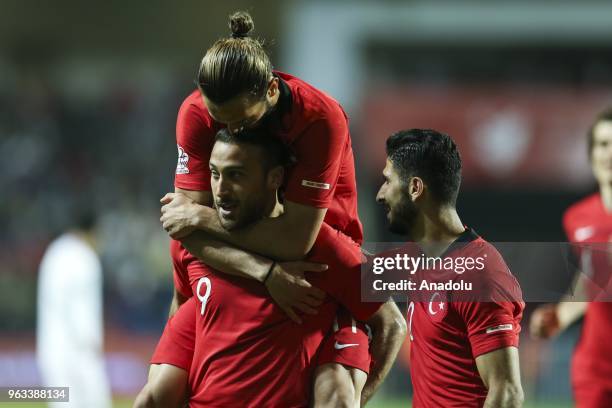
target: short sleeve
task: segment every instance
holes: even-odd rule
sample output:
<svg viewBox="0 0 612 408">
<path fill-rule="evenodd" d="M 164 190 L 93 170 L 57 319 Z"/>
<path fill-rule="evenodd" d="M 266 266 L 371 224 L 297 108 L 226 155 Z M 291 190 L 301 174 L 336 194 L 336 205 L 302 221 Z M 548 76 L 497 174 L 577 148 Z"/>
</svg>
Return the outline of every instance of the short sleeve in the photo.
<svg viewBox="0 0 612 408">
<path fill-rule="evenodd" d="M 186 250 L 181 245 L 180 241 L 171 240 L 170 245 L 170 251 L 173 267 L 173 279 L 176 290 L 184 297 L 188 298 L 193 296 L 192 290 L 190 284 L 187 267 L 183 261 L 183 255 Z"/>
<path fill-rule="evenodd" d="M 486 268 L 481 270 L 475 269 L 462 275 L 465 279 L 471 281 L 473 285 L 473 290 L 466 293 L 454 292 L 452 296 L 462 300 L 452 302 L 452 306 L 457 312 L 466 326 L 468 338 L 471 344 L 474 357 L 502 348 L 510 346 L 518 346 L 521 320 L 524 306 L 520 285 L 497 250 L 487 242 L 477 242 L 473 245 L 480 250 L 479 255 L 487 257 Z"/>
<path fill-rule="evenodd" d="M 459 302 L 452 304 L 466 325 L 468 338 L 472 348 L 472 352 L 474 357 L 502 348 L 513 346 L 518 347 L 519 341 L 519 334 L 521 329 L 520 322 L 525 303 L 517 302 Z"/>
<path fill-rule="evenodd" d="M 297 160 L 296 164 L 289 174 L 285 194 L 286 200 L 318 208 L 328 208 L 332 202 L 336 185 L 338 179 L 345 150 L 350 143 L 347 120 L 339 108 L 338 112 L 334 112 L 332 118 L 322 119 L 314 122 L 292 145 Z"/>
<path fill-rule="evenodd" d="M 169 364 L 188 371 L 190 370 L 194 354 L 195 342 L 196 308 L 195 299 L 191 298 L 177 309 L 177 311 L 168 321 L 151 359 L 150 364 Z"/>
<path fill-rule="evenodd" d="M 193 100 L 197 95 L 192 95 L 183 102 L 178 114 L 176 126 L 176 139 L 178 154 L 178 158 L 175 176 L 175 187 L 188 190 L 203 191 L 211 191 L 210 180 L 209 160 L 213 145 L 216 129 L 208 122 L 202 107 L 198 106 Z"/>
</svg>

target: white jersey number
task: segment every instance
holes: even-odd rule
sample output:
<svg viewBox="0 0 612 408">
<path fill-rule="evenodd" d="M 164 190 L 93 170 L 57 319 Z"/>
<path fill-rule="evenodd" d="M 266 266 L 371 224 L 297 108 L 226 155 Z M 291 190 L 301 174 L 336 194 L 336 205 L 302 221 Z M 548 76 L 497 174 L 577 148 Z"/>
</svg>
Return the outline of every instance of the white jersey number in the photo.
<svg viewBox="0 0 612 408">
<path fill-rule="evenodd" d="M 415 306 L 414 302 L 410 302 L 409 307 L 408 305 L 407 313 L 409 317 L 409 327 L 408 325 L 409 331 L 409 336 L 411 341 L 413 341 L 412 329 L 413 313 L 414 315 Z"/>
<path fill-rule="evenodd" d="M 198 281 L 196 293 L 198 298 L 201 302 L 201 315 L 204 315 L 206 305 L 211 293 L 212 283 L 208 277 L 203 277 Z M 204 294 L 201 293 L 201 288 L 205 285 L 206 287 Z"/>
</svg>

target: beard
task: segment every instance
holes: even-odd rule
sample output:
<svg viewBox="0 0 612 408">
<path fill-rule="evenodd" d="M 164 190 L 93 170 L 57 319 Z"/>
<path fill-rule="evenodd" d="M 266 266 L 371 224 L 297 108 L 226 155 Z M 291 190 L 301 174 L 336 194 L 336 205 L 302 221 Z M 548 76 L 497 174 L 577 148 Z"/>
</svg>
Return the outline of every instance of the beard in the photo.
<svg viewBox="0 0 612 408">
<path fill-rule="evenodd" d="M 396 206 L 390 209 L 389 216 L 389 230 L 393 233 L 401 235 L 408 235 L 416 220 L 418 213 L 418 211 L 415 204 L 406 197 L 402 197 Z"/>
<path fill-rule="evenodd" d="M 255 197 L 256 198 L 251 198 L 245 202 L 238 203 L 238 210 L 235 218 L 226 218 L 222 216 L 217 207 L 217 215 L 223 228 L 228 231 L 235 230 L 247 227 L 263 218 L 265 215 L 265 201 L 263 198 Z"/>
</svg>

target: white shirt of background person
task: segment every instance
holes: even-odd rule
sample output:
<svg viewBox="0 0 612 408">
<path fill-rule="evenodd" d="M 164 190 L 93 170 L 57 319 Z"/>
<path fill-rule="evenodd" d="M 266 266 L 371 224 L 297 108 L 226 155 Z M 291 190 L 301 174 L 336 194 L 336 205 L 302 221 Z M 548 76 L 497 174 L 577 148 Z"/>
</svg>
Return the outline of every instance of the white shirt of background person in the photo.
<svg viewBox="0 0 612 408">
<path fill-rule="evenodd" d="M 69 387 L 70 403 L 52 403 L 50 407 L 71 407 L 106 408 L 112 406 L 111 392 L 104 365 L 103 338 L 102 269 L 100 261 L 92 246 L 79 233 L 66 233 L 51 243 L 44 255 L 40 266 L 38 282 L 37 358 L 43 386 L 56 386 Z"/>
</svg>

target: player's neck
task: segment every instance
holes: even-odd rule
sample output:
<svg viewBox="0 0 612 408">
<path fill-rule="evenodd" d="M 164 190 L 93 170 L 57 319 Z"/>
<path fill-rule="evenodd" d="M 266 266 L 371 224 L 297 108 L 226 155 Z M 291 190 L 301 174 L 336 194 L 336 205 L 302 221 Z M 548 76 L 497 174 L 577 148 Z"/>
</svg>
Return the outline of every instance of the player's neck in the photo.
<svg viewBox="0 0 612 408">
<path fill-rule="evenodd" d="M 612 185 L 608 184 L 600 184 L 600 192 L 602 203 L 607 212 L 612 212 Z"/>
<path fill-rule="evenodd" d="M 444 252 L 465 230 L 465 228 L 459 217 L 455 208 L 451 207 L 438 207 L 421 213 L 419 222 L 417 222 L 411 237 L 424 251 L 429 256 L 437 256 Z"/>
<path fill-rule="evenodd" d="M 266 215 L 267 213 L 269 218 L 275 218 L 283 214 L 284 210 L 284 206 L 280 203 L 278 199 L 278 195 L 276 193 L 274 200 L 270 202 L 269 206 L 266 210 Z"/>
</svg>

